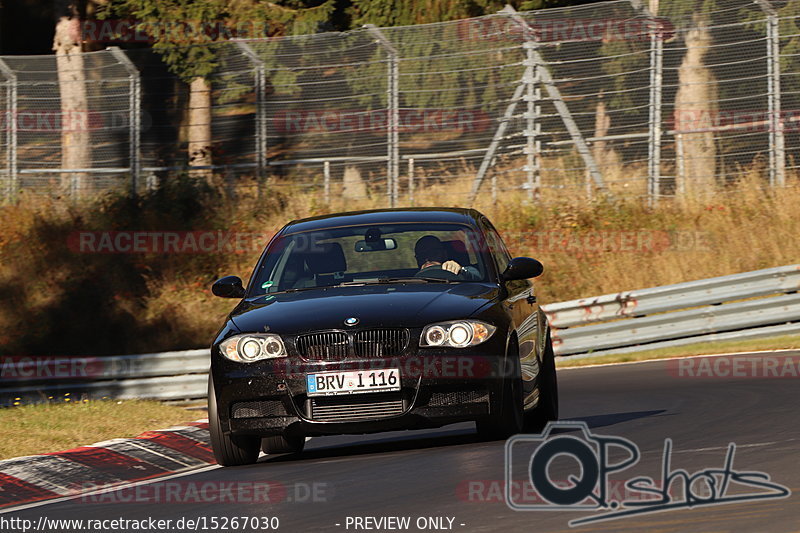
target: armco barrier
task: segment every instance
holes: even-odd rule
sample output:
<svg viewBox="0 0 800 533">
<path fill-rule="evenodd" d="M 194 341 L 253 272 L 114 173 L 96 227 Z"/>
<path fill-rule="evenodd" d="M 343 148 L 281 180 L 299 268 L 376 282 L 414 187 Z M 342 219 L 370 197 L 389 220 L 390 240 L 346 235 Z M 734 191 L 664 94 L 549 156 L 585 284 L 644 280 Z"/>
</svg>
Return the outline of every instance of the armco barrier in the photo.
<svg viewBox="0 0 800 533">
<path fill-rule="evenodd" d="M 724 302 L 797 291 L 800 287 L 800 264 L 761 270 L 664 286 L 618 293 L 551 304 L 543 307 L 548 316 L 551 327 L 559 329 L 629 317 L 638 317 L 664 312 Z"/>
<path fill-rule="evenodd" d="M 790 265 L 739 274 L 576 300 L 543 306 L 553 331 L 552 338 L 557 355 L 587 354 L 642 350 L 680 345 L 709 340 L 721 340 L 772 336 L 795 333 L 800 327 L 800 265 Z"/>
<path fill-rule="evenodd" d="M 551 325 L 554 348 L 557 355 L 581 357 L 667 347 L 710 341 L 747 339 L 800 333 L 800 264 L 739 274 L 552 304 L 543 306 Z M 19 360 L 13 369 L 4 363 L 0 368 L 0 406 L 48 401 L 79 400 L 83 398 L 147 398 L 163 400 L 201 399 L 205 397 L 209 356 L 208 348 L 164 353 L 102 357 L 49 359 L 49 365 L 54 368 L 62 361 L 67 369 L 77 361 L 86 372 L 56 376 L 43 372 L 20 372 Z"/>
<path fill-rule="evenodd" d="M 163 400 L 184 400 L 205 398 L 207 390 L 207 379 L 210 362 L 208 349 L 193 350 L 133 355 L 99 357 L 48 359 L 46 368 L 42 371 L 27 370 L 25 364 L 29 358 L 7 358 L 0 369 L 0 406 L 55 401 L 79 401 L 83 398 L 111 398 L 122 399 L 145 398 Z"/>
</svg>

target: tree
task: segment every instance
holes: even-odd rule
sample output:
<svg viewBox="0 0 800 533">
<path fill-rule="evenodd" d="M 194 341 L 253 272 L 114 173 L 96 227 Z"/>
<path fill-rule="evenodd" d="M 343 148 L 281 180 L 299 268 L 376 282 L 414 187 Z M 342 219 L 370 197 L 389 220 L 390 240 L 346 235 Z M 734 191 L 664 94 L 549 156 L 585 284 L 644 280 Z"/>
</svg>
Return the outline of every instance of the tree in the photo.
<svg viewBox="0 0 800 533">
<path fill-rule="evenodd" d="M 80 36 L 80 19 L 86 3 L 73 0 L 60 0 L 57 5 L 56 20 L 53 43 L 53 50 L 56 56 L 57 73 L 60 93 L 61 129 L 61 167 L 65 169 L 77 169 L 91 167 L 90 138 L 88 128 L 72 126 L 81 122 L 75 119 L 88 111 L 84 66 Z M 72 189 L 79 194 L 85 183 L 86 175 L 82 173 L 63 173 L 61 179 L 62 187 Z"/>
<path fill-rule="evenodd" d="M 353 25 L 357 27 L 366 24 L 373 24 L 379 27 L 385 27 L 421 24 L 453 20 L 482 15 L 495 12 L 503 7 L 506 2 L 487 0 L 428 0 L 418 1 L 396 0 L 352 0 L 351 12 L 353 19 Z M 519 2 L 510 2 L 515 5 Z"/>
<path fill-rule="evenodd" d="M 717 114 L 717 90 L 716 79 L 713 73 L 705 64 L 705 59 L 712 42 L 707 16 L 697 13 L 692 18 L 694 26 L 686 32 L 685 41 L 687 49 L 678 71 L 680 86 L 675 97 L 676 130 L 697 129 L 697 117 L 708 116 L 714 118 Z M 714 131 L 707 131 L 677 134 L 679 157 L 683 164 L 679 165 L 677 177 L 677 189 L 679 193 L 689 196 L 704 196 L 711 192 L 715 184 L 717 161 L 717 152 Z"/>
<path fill-rule="evenodd" d="M 189 86 L 189 96 L 186 133 L 188 144 L 188 160 L 190 166 L 207 166 L 212 164 L 211 95 L 210 77 L 218 65 L 218 48 L 214 45 L 233 37 L 265 37 L 297 32 L 312 32 L 317 30 L 320 23 L 328 20 L 336 8 L 335 0 L 318 3 L 293 0 L 266 2 L 251 0 L 109 0 L 99 13 L 101 18 L 116 16 L 133 18 L 138 22 L 137 27 L 152 37 L 154 50 L 161 55 L 170 70 Z M 255 22 L 263 23 L 264 32 L 259 35 L 237 35 L 235 30 L 245 23 L 252 29 Z M 209 172 L 195 173 L 208 176 Z"/>
<path fill-rule="evenodd" d="M 686 2 L 665 2 L 660 6 L 661 14 L 675 21 L 685 20 L 684 45 L 686 50 L 678 70 L 678 89 L 675 96 L 674 113 L 676 131 L 698 129 L 697 116 L 715 117 L 719 98 L 716 77 L 706 63 L 714 42 L 711 30 L 712 22 L 711 18 L 715 8 L 715 0 L 694 0 Z M 676 133 L 676 157 L 678 161 L 676 171 L 676 193 L 685 196 L 707 196 L 716 184 L 717 166 L 717 150 L 714 131 Z"/>
</svg>

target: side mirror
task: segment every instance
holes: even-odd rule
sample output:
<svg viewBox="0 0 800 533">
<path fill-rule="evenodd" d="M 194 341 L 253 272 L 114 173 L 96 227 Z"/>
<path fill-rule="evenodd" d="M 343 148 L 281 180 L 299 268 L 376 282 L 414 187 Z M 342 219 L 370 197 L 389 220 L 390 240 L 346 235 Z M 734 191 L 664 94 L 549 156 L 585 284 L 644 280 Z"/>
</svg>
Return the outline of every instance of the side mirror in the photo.
<svg viewBox="0 0 800 533">
<path fill-rule="evenodd" d="M 226 276 L 215 281 L 212 286 L 212 293 L 216 296 L 226 298 L 242 298 L 245 294 L 245 290 L 242 284 L 242 280 L 236 276 Z"/>
<path fill-rule="evenodd" d="M 544 267 L 538 260 L 526 257 L 516 257 L 511 260 L 507 266 L 506 270 L 502 274 L 502 281 L 508 281 L 526 279 L 537 277 L 543 273 Z"/>
</svg>

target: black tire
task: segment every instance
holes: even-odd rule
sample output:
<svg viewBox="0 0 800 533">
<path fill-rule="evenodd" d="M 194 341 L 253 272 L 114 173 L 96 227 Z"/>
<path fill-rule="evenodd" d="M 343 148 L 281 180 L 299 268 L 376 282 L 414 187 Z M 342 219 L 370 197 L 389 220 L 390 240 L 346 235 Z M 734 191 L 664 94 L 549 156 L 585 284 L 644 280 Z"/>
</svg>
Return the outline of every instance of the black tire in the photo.
<svg viewBox="0 0 800 533">
<path fill-rule="evenodd" d="M 212 448 L 217 463 L 222 466 L 234 466 L 250 464 L 254 464 L 258 458 L 261 440 L 260 436 L 226 434 L 222 429 L 218 414 L 216 398 L 212 379 L 209 375 L 208 400 L 209 428 Z"/>
<path fill-rule="evenodd" d="M 548 330 L 542 364 L 540 381 L 539 386 L 539 398 L 537 406 L 531 411 L 526 414 L 525 429 L 528 431 L 538 432 L 542 430 L 549 421 L 557 421 L 559 414 L 558 392 L 557 377 L 554 352 L 552 346 L 549 329 Z"/>
<path fill-rule="evenodd" d="M 303 451 L 305 443 L 305 438 L 301 436 L 296 436 L 288 437 L 283 435 L 265 437 L 262 439 L 261 448 L 265 454 L 301 453 Z"/>
<path fill-rule="evenodd" d="M 522 431 L 524 426 L 523 396 L 521 376 L 519 368 L 519 350 L 515 339 L 509 347 L 506 359 L 506 364 L 511 365 L 510 372 L 506 372 L 503 382 L 502 403 L 501 413 L 497 416 L 476 422 L 476 427 L 480 438 L 484 440 L 498 440 L 505 439 Z"/>
</svg>

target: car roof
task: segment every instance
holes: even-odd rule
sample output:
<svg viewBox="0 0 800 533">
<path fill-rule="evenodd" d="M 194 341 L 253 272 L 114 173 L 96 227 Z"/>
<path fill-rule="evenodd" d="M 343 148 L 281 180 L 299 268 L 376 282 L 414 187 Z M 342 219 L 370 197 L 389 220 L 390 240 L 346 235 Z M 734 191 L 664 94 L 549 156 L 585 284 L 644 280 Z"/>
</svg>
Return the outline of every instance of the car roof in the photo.
<svg viewBox="0 0 800 533">
<path fill-rule="evenodd" d="M 354 225 L 383 224 L 423 222 L 440 223 L 458 223 L 476 227 L 477 221 L 482 215 L 476 209 L 458 208 L 398 208 L 394 209 L 384 209 L 368 210 L 338 213 L 296 220 L 287 224 L 282 233 L 294 233 Z"/>
</svg>

